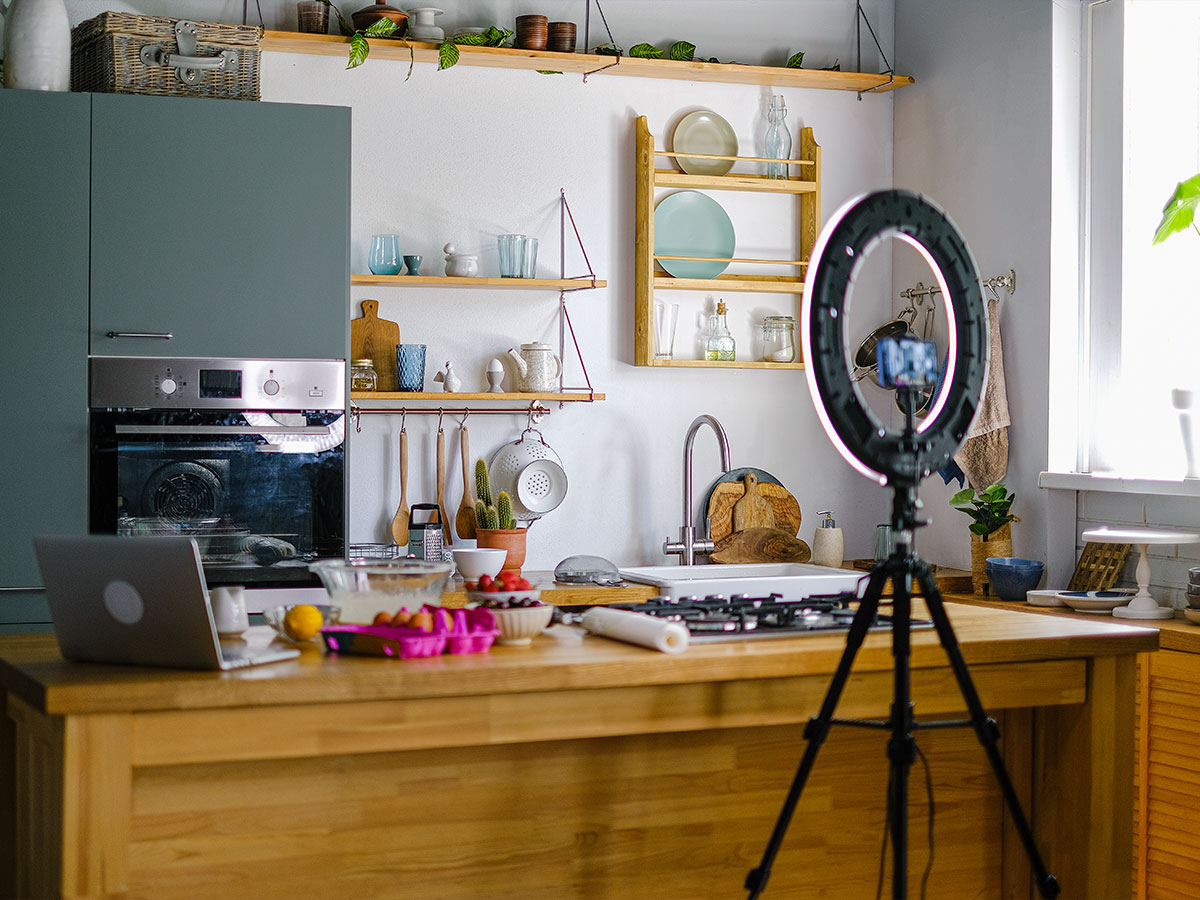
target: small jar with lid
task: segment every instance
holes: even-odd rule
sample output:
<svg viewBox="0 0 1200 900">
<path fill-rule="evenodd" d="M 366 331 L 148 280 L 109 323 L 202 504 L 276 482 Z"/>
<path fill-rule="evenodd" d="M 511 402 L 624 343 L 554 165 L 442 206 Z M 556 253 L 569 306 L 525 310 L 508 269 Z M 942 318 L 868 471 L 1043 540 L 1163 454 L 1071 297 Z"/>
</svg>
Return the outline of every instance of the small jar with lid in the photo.
<svg viewBox="0 0 1200 900">
<path fill-rule="evenodd" d="M 371 359 L 358 359 L 353 361 L 351 372 L 351 391 L 373 391 L 377 390 L 378 378 Z"/>
<path fill-rule="evenodd" d="M 790 316 L 766 316 L 762 324 L 763 346 L 762 359 L 767 362 L 793 363 L 796 357 L 795 344 L 795 320 Z"/>
</svg>

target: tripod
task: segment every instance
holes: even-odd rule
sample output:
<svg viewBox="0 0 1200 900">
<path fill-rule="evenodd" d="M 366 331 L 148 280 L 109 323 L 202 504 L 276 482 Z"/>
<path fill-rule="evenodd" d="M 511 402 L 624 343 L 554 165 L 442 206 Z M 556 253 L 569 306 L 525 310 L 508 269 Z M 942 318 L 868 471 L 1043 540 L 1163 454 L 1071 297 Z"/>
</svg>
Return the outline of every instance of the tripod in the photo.
<svg viewBox="0 0 1200 900">
<path fill-rule="evenodd" d="M 997 745 L 999 730 L 994 720 L 987 716 L 965 663 L 929 565 L 917 557 L 912 545 L 914 529 L 927 523 L 917 520 L 919 474 L 915 473 L 909 483 L 894 483 L 891 523 L 897 543 L 888 559 L 875 565 L 848 634 L 844 651 L 818 714 L 810 720 L 803 734 L 808 743 L 760 864 L 749 872 L 745 881 L 750 900 L 756 900 L 765 888 L 775 859 L 817 755 L 833 724 L 891 730 L 887 751 L 891 769 L 888 803 L 888 824 L 893 844 L 893 899 L 907 898 L 907 827 L 908 775 L 916 756 L 915 730 L 972 726 L 985 751 L 1029 860 L 1042 898 L 1053 900 L 1059 893 L 1058 883 L 1045 867 Z M 964 720 L 915 722 L 911 697 L 910 661 L 912 586 L 916 578 L 943 648 L 947 655 L 970 718 Z M 833 717 L 856 655 L 876 617 L 885 584 L 890 579 L 893 585 L 892 648 L 894 660 L 894 694 L 889 719 L 881 721 L 840 720 Z M 915 439 L 911 397 L 907 397 L 905 437 Z"/>
</svg>

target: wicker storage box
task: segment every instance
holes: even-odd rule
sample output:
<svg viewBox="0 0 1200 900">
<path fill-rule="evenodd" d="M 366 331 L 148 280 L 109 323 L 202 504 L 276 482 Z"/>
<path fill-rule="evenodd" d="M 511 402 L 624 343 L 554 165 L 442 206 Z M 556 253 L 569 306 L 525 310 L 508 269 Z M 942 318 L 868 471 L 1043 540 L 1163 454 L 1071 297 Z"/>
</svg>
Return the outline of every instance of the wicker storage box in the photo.
<svg viewBox="0 0 1200 900">
<path fill-rule="evenodd" d="M 260 100 L 260 55 L 261 27 L 232 25 L 114 12 L 107 12 L 77 25 L 72 32 L 71 86 L 74 91 L 184 96 L 252 100 Z M 186 63 L 191 58 L 201 58 L 194 68 Z"/>
</svg>

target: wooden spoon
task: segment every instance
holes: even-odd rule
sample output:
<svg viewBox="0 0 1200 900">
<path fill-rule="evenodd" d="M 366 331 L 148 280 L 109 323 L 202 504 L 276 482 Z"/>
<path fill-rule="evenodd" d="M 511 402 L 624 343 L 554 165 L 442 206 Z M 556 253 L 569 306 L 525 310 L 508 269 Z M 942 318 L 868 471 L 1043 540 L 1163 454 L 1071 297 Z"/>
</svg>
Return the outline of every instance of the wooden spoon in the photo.
<svg viewBox="0 0 1200 900">
<path fill-rule="evenodd" d="M 455 528 L 460 539 L 467 540 L 476 538 L 476 513 L 473 501 L 473 494 L 469 469 L 469 462 L 470 458 L 468 429 L 465 424 L 461 427 L 460 436 L 460 451 L 461 455 L 464 486 L 462 499 L 456 515 Z"/>
<path fill-rule="evenodd" d="M 436 447 L 436 499 L 440 520 L 442 524 L 444 546 L 451 546 L 453 542 L 450 525 L 446 513 L 444 503 L 445 473 L 445 437 L 443 429 L 440 425 L 437 432 Z"/>
<path fill-rule="evenodd" d="M 406 491 L 408 460 L 407 434 L 403 425 L 399 434 L 400 496 L 399 505 L 392 521 L 391 530 L 393 541 L 399 545 L 406 545 L 409 539 L 408 535 L 410 512 L 406 497 Z"/>
</svg>

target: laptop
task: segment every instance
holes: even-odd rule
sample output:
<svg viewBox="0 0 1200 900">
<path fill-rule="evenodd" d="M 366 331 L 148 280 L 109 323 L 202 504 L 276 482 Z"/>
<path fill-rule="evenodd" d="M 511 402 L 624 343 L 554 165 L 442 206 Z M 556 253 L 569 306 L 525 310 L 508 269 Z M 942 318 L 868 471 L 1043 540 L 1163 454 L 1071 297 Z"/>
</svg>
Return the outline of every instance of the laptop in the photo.
<svg viewBox="0 0 1200 900">
<path fill-rule="evenodd" d="M 221 646 L 211 609 L 197 543 L 192 538 L 168 536 L 127 537 L 93 535 L 85 536 L 36 536 L 33 541 L 61 654 L 68 660 L 208 670 L 227 670 L 299 657 L 298 648 L 244 648 Z"/>
</svg>

